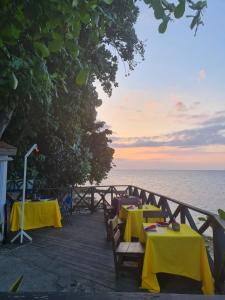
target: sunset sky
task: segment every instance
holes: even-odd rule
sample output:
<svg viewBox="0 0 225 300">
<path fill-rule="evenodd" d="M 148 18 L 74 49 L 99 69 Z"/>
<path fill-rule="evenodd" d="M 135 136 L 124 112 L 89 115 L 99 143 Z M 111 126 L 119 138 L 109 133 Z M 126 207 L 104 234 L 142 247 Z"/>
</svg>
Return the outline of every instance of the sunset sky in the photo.
<svg viewBox="0 0 225 300">
<path fill-rule="evenodd" d="M 151 10 L 141 1 L 140 6 L 140 15 L 136 28 L 139 38 L 145 42 L 146 46 L 145 60 L 139 64 L 129 77 L 125 76 L 126 72 L 121 62 L 117 78 L 119 84 L 119 88 L 114 89 L 112 97 L 108 98 L 102 91 L 99 85 L 97 86 L 100 97 L 103 101 L 103 105 L 98 110 L 98 119 L 104 120 L 113 132 L 112 145 L 115 149 L 114 161 L 118 169 L 225 169 L 225 30 L 225 0 L 208 0 L 208 8 L 205 12 L 204 17 L 205 26 L 200 28 L 196 37 L 189 27 L 190 19 L 185 18 L 170 23 L 166 33 L 162 35 L 158 33 L 158 22 L 154 18 Z"/>
</svg>

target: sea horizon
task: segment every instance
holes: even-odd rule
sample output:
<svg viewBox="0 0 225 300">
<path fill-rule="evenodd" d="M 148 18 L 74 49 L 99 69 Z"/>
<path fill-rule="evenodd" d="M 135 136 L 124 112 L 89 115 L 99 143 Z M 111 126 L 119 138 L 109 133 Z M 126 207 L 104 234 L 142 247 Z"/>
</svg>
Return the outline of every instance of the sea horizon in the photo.
<svg viewBox="0 0 225 300">
<path fill-rule="evenodd" d="M 218 209 L 225 209 L 225 170 L 163 170 L 141 169 L 120 169 L 112 168 L 106 179 L 101 182 L 100 185 L 132 185 L 169 197 L 173 198 L 180 201 L 209 211 L 217 214 Z"/>
</svg>

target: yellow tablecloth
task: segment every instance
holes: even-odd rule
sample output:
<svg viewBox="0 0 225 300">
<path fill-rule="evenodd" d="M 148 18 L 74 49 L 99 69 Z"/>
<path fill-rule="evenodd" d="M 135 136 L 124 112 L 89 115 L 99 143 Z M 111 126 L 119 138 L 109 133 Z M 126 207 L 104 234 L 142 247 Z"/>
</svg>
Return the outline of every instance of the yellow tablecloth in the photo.
<svg viewBox="0 0 225 300">
<path fill-rule="evenodd" d="M 173 230 L 165 228 L 160 228 L 161 232 L 145 232 L 142 226 L 142 233 L 140 237 L 141 242 L 146 241 L 146 245 L 142 276 L 142 288 L 148 289 L 149 291 L 155 293 L 160 292 L 160 287 L 157 279 L 156 274 L 160 272 L 174 274 L 188 277 L 198 281 L 202 281 L 202 290 L 204 294 L 210 295 L 214 294 L 214 281 L 209 266 L 204 240 L 202 236 L 193 230 L 186 224 L 181 224 L 181 228 L 180 232 L 174 232 Z M 148 223 L 143 225 L 149 225 Z"/>
<path fill-rule="evenodd" d="M 59 205 L 57 200 L 51 200 L 49 201 L 26 202 L 25 201 L 24 218 L 24 229 L 26 230 L 43 227 L 50 226 L 58 227 L 62 227 L 61 222 L 61 215 Z M 11 231 L 18 231 L 20 228 L 21 216 L 21 212 L 22 202 L 14 202 L 10 216 Z"/>
<path fill-rule="evenodd" d="M 131 205 L 123 205 L 120 210 L 119 215 L 120 219 L 126 219 L 126 224 L 124 236 L 124 240 L 128 242 L 132 241 L 131 240 L 131 237 L 134 237 L 139 238 L 142 231 L 142 226 L 144 221 L 145 221 L 143 217 L 143 211 L 155 211 L 160 210 L 160 209 L 152 205 L 143 205 L 143 209 L 134 208 L 136 209 L 126 209 Z M 148 221 L 151 222 L 163 221 L 162 219 L 150 218 L 149 217 Z"/>
</svg>

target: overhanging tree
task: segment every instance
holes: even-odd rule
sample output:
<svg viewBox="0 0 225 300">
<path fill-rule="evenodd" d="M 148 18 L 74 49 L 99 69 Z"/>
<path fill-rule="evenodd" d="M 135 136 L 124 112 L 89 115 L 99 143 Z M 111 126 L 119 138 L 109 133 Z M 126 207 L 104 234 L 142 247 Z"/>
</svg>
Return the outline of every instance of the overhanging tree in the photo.
<svg viewBox="0 0 225 300">
<path fill-rule="evenodd" d="M 111 168 L 113 151 L 109 146 L 111 131 L 105 128 L 104 122 L 96 122 L 96 109 L 101 103 L 93 85 L 96 78 L 100 81 L 105 92 L 111 95 L 113 85 L 117 87 L 116 76 L 119 56 L 127 64 L 129 69 L 133 70 L 136 64 L 135 58 L 138 53 L 143 58 L 144 51 L 143 44 L 138 39 L 133 27 L 138 17 L 137 1 L 127 0 L 93 0 L 89 1 L 73 0 L 61 1 L 57 0 L 41 1 L 1 0 L 0 23 L 0 137 L 4 134 L 4 139 L 18 146 L 20 156 L 32 142 L 39 142 L 43 155 L 31 170 L 39 173 L 46 184 L 55 185 L 78 182 L 82 183 L 87 180 L 100 182 Z M 182 17 L 187 6 L 194 12 L 191 23 L 191 28 L 197 28 L 201 23 L 201 12 L 206 5 L 206 1 L 200 1 L 180 0 L 175 6 L 174 1 L 149 1 L 145 1 L 154 11 L 155 18 L 162 20 L 158 31 L 164 32 L 169 21 L 173 18 Z M 20 157 L 15 161 L 16 171 L 20 169 Z M 45 159 L 44 165 L 40 160 Z"/>
</svg>

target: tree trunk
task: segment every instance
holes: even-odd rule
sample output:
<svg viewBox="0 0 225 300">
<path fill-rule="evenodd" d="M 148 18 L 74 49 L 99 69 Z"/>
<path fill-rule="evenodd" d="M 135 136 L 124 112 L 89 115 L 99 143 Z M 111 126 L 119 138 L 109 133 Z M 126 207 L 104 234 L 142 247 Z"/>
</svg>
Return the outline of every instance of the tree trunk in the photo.
<svg viewBox="0 0 225 300">
<path fill-rule="evenodd" d="M 4 132 L 8 126 L 11 120 L 14 110 L 13 109 L 9 111 L 4 110 L 6 111 L 0 111 L 0 140 L 2 137 Z"/>
</svg>

